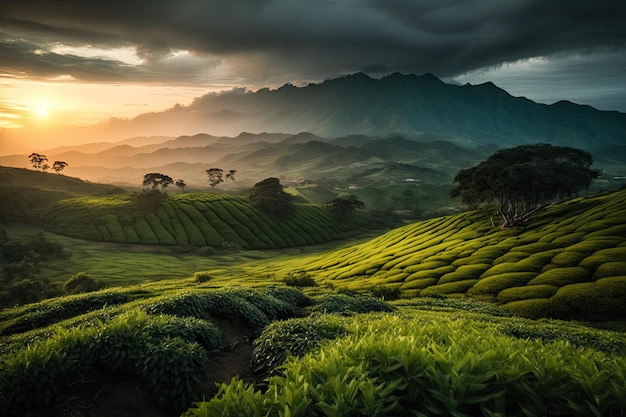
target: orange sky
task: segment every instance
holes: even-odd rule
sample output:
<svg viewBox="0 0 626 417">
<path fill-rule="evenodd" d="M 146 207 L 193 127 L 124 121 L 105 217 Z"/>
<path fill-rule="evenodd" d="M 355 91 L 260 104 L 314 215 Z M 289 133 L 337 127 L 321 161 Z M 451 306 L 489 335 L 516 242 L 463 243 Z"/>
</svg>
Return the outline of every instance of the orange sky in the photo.
<svg viewBox="0 0 626 417">
<path fill-rule="evenodd" d="M 357 72 L 379 77 L 395 72 L 419 74 L 430 72 L 441 78 L 476 84 L 491 81 L 515 96 L 524 96 L 537 102 L 550 103 L 564 99 L 602 109 L 626 111 L 626 27 L 623 23 L 626 3 L 609 0 L 575 2 L 535 0 L 479 1 L 454 0 L 402 2 L 361 2 L 290 0 L 219 2 L 188 0 L 146 2 L 3 0 L 0 4 L 0 155 L 10 148 L 57 145 L 120 138 L 86 137 L 78 130 L 59 129 L 59 126 L 83 126 L 101 123 L 111 118 L 127 118 L 191 103 L 193 99 L 207 93 L 241 86 L 253 90 L 263 87 L 273 88 L 289 82 L 299 85 Z"/>
</svg>

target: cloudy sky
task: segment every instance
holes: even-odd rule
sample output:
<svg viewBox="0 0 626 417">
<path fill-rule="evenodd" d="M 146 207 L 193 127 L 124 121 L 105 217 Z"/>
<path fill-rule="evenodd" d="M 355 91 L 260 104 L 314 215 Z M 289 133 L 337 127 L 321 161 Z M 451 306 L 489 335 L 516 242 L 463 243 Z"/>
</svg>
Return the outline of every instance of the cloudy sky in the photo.
<svg viewBox="0 0 626 417">
<path fill-rule="evenodd" d="M 288 82 L 299 85 L 360 71 L 376 77 L 395 72 L 420 74 L 430 72 L 442 78 L 475 84 L 491 81 L 515 95 L 547 103 L 565 99 L 607 110 L 626 111 L 626 1 L 620 0 L 236 0 L 57 1 L 1 0 L 0 5 L 0 128 L 6 129 L 51 124 L 92 124 L 114 117 L 122 118 L 169 108 L 177 103 L 186 104 L 206 93 L 242 86 L 247 88 L 276 87 Z"/>
</svg>

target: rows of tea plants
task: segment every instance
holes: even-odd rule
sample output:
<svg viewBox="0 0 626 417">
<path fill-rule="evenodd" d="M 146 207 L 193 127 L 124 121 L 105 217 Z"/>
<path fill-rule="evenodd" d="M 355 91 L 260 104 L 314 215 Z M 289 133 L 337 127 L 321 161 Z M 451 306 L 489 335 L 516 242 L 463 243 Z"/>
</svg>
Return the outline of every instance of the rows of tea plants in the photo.
<svg viewBox="0 0 626 417">
<path fill-rule="evenodd" d="M 399 289 L 403 297 L 428 296 L 468 296 L 499 303 L 512 312 L 532 317 L 582 318 L 586 319 L 624 317 L 626 313 L 626 190 L 609 194 L 573 200 L 550 207 L 530 221 L 525 227 L 512 230 L 499 230 L 483 213 L 471 212 L 428 220 L 399 228 L 364 243 L 307 260 L 304 270 L 318 281 L 352 289 L 382 286 Z"/>
<path fill-rule="evenodd" d="M 192 400 L 198 399 L 197 386 L 203 378 L 214 354 L 223 348 L 222 332 L 212 321 L 216 319 L 235 320 L 258 334 L 264 326 L 275 320 L 296 317 L 300 309 L 314 302 L 297 289 L 285 287 L 247 288 L 239 287 L 182 289 L 158 292 L 147 290 L 143 292 L 140 286 L 129 290 L 111 291 L 57 299 L 3 311 L 1 324 L 6 334 L 0 337 L 0 408 L 6 416 L 28 415 L 47 410 L 72 395 L 72 387 L 79 381 L 95 384 L 96 374 L 140 381 L 142 393 L 161 408 L 174 410 L 187 408 Z"/>
<path fill-rule="evenodd" d="M 454 309 L 454 312 L 403 308 L 401 313 L 375 313 L 353 316 L 349 320 L 322 316 L 291 320 L 268 327 L 259 339 L 256 353 L 262 364 L 280 365 L 262 385 L 236 379 L 221 385 L 216 396 L 189 409 L 183 417 L 234 416 L 391 416 L 408 415 L 425 417 L 446 415 L 459 417 L 564 415 L 571 416 L 621 416 L 626 406 L 626 398 L 623 393 L 626 376 L 625 338 L 623 334 L 582 328 L 553 321 L 554 332 L 551 340 L 510 335 L 510 327 L 533 328 L 529 321 Z M 595 339 L 619 339 L 621 349 L 612 351 L 572 344 L 567 338 L 579 334 L 593 334 Z M 536 332 L 551 333 L 540 326 Z"/>
<path fill-rule="evenodd" d="M 293 215 L 278 218 L 265 214 L 252 206 L 245 198 L 209 193 L 189 193 L 169 197 L 152 211 L 139 210 L 134 204 L 130 195 L 123 195 L 69 199 L 60 201 L 48 210 L 46 223 L 49 231 L 83 239 L 110 242 L 192 246 L 200 247 L 207 246 L 220 247 L 226 242 L 232 242 L 243 248 L 256 249 L 271 249 L 323 243 L 340 238 L 342 233 L 366 225 L 366 217 L 361 213 L 356 213 L 349 218 L 341 221 L 335 220 L 324 206 L 296 203 Z"/>
</svg>

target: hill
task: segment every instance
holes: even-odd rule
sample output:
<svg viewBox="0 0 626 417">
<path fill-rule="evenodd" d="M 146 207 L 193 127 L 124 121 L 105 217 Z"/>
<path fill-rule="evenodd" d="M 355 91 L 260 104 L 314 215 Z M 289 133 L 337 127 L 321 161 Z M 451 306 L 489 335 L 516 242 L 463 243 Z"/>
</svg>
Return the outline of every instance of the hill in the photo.
<svg viewBox="0 0 626 417">
<path fill-rule="evenodd" d="M 396 229 L 364 243 L 306 260 L 301 269 L 322 283 L 348 289 L 383 288 L 390 292 L 396 291 L 404 297 L 429 296 L 470 297 L 498 303 L 508 310 L 524 316 L 599 319 L 610 317 L 626 317 L 626 212 L 626 189 L 613 193 L 568 201 L 551 207 L 536 217 L 524 229 L 502 230 L 496 229 L 484 213 L 470 212 L 419 222 Z"/>
<path fill-rule="evenodd" d="M 0 166 L 0 177 L 3 181 L 0 185 L 0 223 L 38 223 L 45 208 L 57 201 L 67 198 L 97 194 L 105 194 L 115 192 L 120 192 L 120 188 L 105 184 L 96 184 L 63 175 L 53 174 L 30 170 L 6 167 Z"/>
<path fill-rule="evenodd" d="M 623 144 L 626 130 L 626 114 L 608 111 L 600 111 L 590 107 L 562 101 L 549 105 L 539 104 L 523 97 L 514 97 L 492 83 L 462 86 L 447 84 L 430 74 L 419 75 L 395 73 L 377 80 L 361 73 L 350 75 L 300 87 L 288 84 L 276 89 L 264 88 L 254 92 L 240 89 L 219 93 L 211 93 L 197 99 L 189 106 L 177 106 L 164 112 L 144 114 L 130 120 L 117 120 L 113 121 L 116 133 L 127 132 L 127 137 L 140 132 L 146 135 L 193 135 L 201 131 L 218 136 L 234 136 L 243 131 L 252 133 L 279 132 L 294 134 L 305 131 L 321 137 L 334 137 L 348 135 L 384 136 L 401 134 L 409 137 L 425 133 L 448 136 L 458 143 L 495 144 L 501 147 L 540 142 L 584 148 L 614 144 Z M 90 137 L 89 130 L 85 128 L 83 137 Z"/>
<path fill-rule="evenodd" d="M 155 208 L 143 209 L 137 205 L 132 194 L 124 194 L 102 197 L 90 197 L 59 200 L 47 210 L 45 228 L 52 232 L 73 237 L 97 241 L 162 245 L 222 247 L 224 243 L 233 243 L 245 249 L 271 249 L 323 243 L 340 238 L 346 232 L 367 225 L 367 216 L 358 212 L 344 221 L 336 221 L 323 206 L 307 204 L 295 204 L 295 211 L 292 215 L 277 217 L 268 215 L 254 208 L 246 198 L 211 193 L 186 193 L 167 197 Z"/>
</svg>

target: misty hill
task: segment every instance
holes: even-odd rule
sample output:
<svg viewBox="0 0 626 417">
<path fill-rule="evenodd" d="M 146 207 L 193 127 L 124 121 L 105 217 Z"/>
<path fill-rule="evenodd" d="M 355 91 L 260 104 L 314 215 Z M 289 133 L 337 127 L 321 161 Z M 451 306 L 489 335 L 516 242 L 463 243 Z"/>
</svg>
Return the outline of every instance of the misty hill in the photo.
<svg viewBox="0 0 626 417">
<path fill-rule="evenodd" d="M 142 115 L 129 121 L 115 121 L 119 126 L 126 125 L 129 131 L 135 131 L 141 127 L 153 133 L 172 131 L 172 126 L 178 126 L 178 134 L 205 132 L 216 135 L 236 135 L 240 132 L 285 132 L 293 134 L 304 131 L 323 137 L 332 137 L 360 134 L 371 136 L 400 134 L 408 136 L 424 133 L 432 133 L 448 136 L 459 142 L 478 144 L 492 143 L 504 148 L 518 144 L 541 142 L 587 148 L 592 146 L 623 143 L 626 136 L 626 114 L 608 111 L 600 111 L 588 106 L 562 101 L 549 105 L 539 104 L 522 97 L 514 97 L 492 83 L 459 86 L 444 83 L 431 74 L 420 75 L 393 74 L 378 80 L 360 73 L 301 87 L 288 84 L 274 90 L 266 88 L 253 92 L 242 89 L 209 94 L 197 99 L 190 106 L 177 106 L 165 112 Z"/>
</svg>

